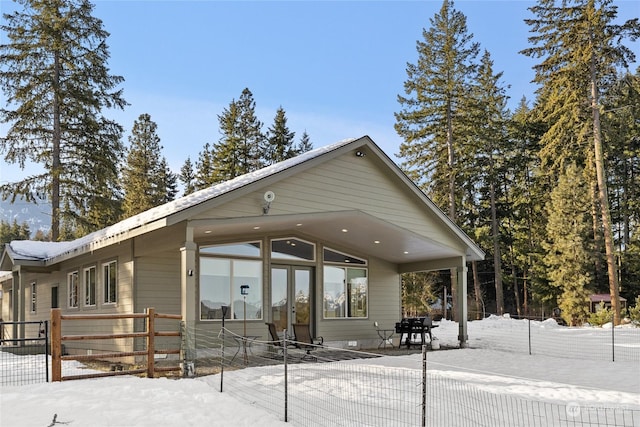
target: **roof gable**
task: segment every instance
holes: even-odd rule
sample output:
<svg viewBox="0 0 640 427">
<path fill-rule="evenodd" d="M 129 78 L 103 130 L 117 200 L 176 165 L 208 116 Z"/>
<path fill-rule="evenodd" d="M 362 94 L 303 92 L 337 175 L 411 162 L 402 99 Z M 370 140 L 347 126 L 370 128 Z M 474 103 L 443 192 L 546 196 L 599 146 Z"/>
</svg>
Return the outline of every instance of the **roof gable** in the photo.
<svg viewBox="0 0 640 427">
<path fill-rule="evenodd" d="M 355 139 L 348 139 L 309 151 L 298 156 L 193 193 L 131 217 L 105 228 L 70 242 L 48 242 L 14 241 L 7 245 L 0 264 L 4 268 L 8 263 L 7 257 L 14 263 L 18 261 L 40 261 L 46 264 L 53 263 L 142 234 L 192 216 L 202 210 L 211 209 L 210 202 L 222 196 L 237 193 L 239 189 L 258 185 L 259 181 L 278 178 L 276 176 L 286 171 L 303 170 L 357 148 L 365 145 L 373 152 L 406 184 L 415 192 L 433 213 L 471 249 L 472 258 L 482 258 L 484 254 L 467 235 L 453 223 L 431 201 L 368 136 Z"/>
</svg>

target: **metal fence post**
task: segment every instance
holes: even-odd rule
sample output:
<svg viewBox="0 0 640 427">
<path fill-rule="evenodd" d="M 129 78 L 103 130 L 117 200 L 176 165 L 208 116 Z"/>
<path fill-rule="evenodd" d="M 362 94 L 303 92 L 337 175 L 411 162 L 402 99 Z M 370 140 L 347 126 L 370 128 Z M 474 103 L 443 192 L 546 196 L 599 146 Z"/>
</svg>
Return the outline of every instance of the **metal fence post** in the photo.
<svg viewBox="0 0 640 427">
<path fill-rule="evenodd" d="M 287 352 L 287 346 L 288 348 L 287 341 L 288 340 L 286 328 L 283 333 L 283 348 L 284 380 L 284 418 L 285 422 L 288 422 L 288 373 Z"/>
<path fill-rule="evenodd" d="M 612 361 L 615 362 L 615 324 L 612 318 Z"/>
<path fill-rule="evenodd" d="M 422 427 L 426 427 L 426 397 L 427 365 L 426 350 L 427 346 L 423 342 L 422 349 L 422 423 Z"/>
<path fill-rule="evenodd" d="M 45 360 L 46 378 L 46 382 L 49 382 L 49 353 L 50 355 L 49 346 L 49 321 L 44 321 L 44 336 L 45 356 Z"/>
<path fill-rule="evenodd" d="M 527 319 L 528 321 L 528 337 L 529 355 L 533 354 L 532 353 L 531 340 L 531 319 Z"/>
</svg>

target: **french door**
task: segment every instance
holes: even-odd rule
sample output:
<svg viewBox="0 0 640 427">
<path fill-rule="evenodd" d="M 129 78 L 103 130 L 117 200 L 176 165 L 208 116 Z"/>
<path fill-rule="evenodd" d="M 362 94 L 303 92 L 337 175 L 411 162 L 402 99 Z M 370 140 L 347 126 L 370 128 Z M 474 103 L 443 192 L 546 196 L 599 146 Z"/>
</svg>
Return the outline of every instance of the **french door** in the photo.
<svg viewBox="0 0 640 427">
<path fill-rule="evenodd" d="M 312 302 L 311 300 L 313 284 L 313 267 L 278 265 L 274 265 L 271 269 L 271 318 L 278 331 L 286 330 L 292 332 L 292 323 L 306 323 L 311 325 L 312 319 L 311 312 Z"/>
</svg>

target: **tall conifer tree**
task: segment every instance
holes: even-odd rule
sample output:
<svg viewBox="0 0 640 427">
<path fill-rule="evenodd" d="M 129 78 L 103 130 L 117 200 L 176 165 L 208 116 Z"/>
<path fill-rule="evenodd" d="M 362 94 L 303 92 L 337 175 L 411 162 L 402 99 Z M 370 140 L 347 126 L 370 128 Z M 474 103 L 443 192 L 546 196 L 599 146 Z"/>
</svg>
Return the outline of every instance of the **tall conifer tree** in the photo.
<svg viewBox="0 0 640 427">
<path fill-rule="evenodd" d="M 141 114 L 135 122 L 129 139 L 130 145 L 122 178 L 124 193 L 123 214 L 126 218 L 173 200 L 177 191 L 177 179 L 168 166 L 165 158 L 161 154 L 162 148 L 157 131 L 157 125 L 151 118 L 149 114 Z"/>
<path fill-rule="evenodd" d="M 20 0 L 24 9 L 4 15 L 6 24 L 1 26 L 7 37 L 8 43 L 0 45 L 0 85 L 6 96 L 6 108 L 0 109 L 0 121 L 10 124 L 7 134 L 0 142 L 0 151 L 7 163 L 16 163 L 23 168 L 30 162 L 41 165 L 44 170 L 20 181 L 3 185 L 0 189 L 4 198 L 22 196 L 33 201 L 36 194 L 48 194 L 52 207 L 52 240 L 59 240 L 61 218 L 77 213 L 83 214 L 100 209 L 113 209 L 105 197 L 117 187 L 112 171 L 116 167 L 122 148 L 121 139 L 122 127 L 101 115 L 104 108 L 123 108 L 126 104 L 117 86 L 123 81 L 122 77 L 110 74 L 107 65 L 109 54 L 106 42 L 109 34 L 104 30 L 101 20 L 92 16 L 93 7 L 88 0 L 52 0 L 48 1 Z M 101 207 L 81 205 L 97 193 Z M 108 172 L 99 179 L 92 179 L 104 171 Z M 68 206 L 69 210 L 61 210 L 61 206 Z"/>
<path fill-rule="evenodd" d="M 395 114 L 396 121 L 395 130 L 405 141 L 401 144 L 399 154 L 403 160 L 402 167 L 410 178 L 424 189 L 434 201 L 447 213 L 451 220 L 457 221 L 457 209 L 462 196 L 459 172 L 467 166 L 460 162 L 458 156 L 463 142 L 467 136 L 463 133 L 469 130 L 468 119 L 469 102 L 472 98 L 470 93 L 476 79 L 477 66 L 475 62 L 480 46 L 472 41 L 473 35 L 468 32 L 465 15 L 454 8 L 454 1 L 444 0 L 441 9 L 430 21 L 431 28 L 423 30 L 423 39 L 417 42 L 418 59 L 416 64 L 407 64 L 407 79 L 404 84 L 405 96 L 397 96 L 402 110 Z M 451 273 L 451 288 L 455 299 L 457 283 L 454 269 Z"/>
<path fill-rule="evenodd" d="M 621 25 L 614 24 L 617 12 L 612 0 L 574 0 L 558 2 L 553 0 L 539 0 L 538 4 L 530 8 L 535 17 L 526 21 L 534 35 L 528 39 L 534 46 L 524 50 L 523 54 L 544 59 L 534 67 L 536 74 L 534 81 L 540 84 L 538 109 L 541 118 L 549 124 L 549 129 L 543 137 L 543 160 L 557 175 L 562 172 L 565 163 L 574 161 L 593 169 L 596 181 L 597 195 L 591 203 L 600 210 L 602 231 L 604 237 L 608 278 L 615 325 L 620 322 L 619 290 L 606 173 L 604 162 L 606 154 L 603 146 L 600 111 L 602 107 L 600 97 L 615 80 L 617 67 L 625 66 L 635 58 L 633 52 L 621 43 L 625 37 L 636 38 L 640 33 L 639 19 L 630 20 Z"/>
<path fill-rule="evenodd" d="M 261 149 L 264 144 L 264 136 L 262 132 L 262 124 L 257 118 L 255 112 L 255 102 L 249 89 L 245 88 L 237 101 L 233 100 L 218 118 L 220 125 L 221 139 L 214 146 L 211 157 L 212 171 L 212 183 L 222 182 L 259 169 L 264 165 L 261 156 Z"/>
<path fill-rule="evenodd" d="M 287 121 L 286 114 L 283 108 L 279 107 L 276 113 L 273 125 L 268 129 L 263 158 L 266 165 L 270 165 L 287 159 L 293 157 L 297 154 L 294 145 L 295 132 L 290 131 L 287 125 Z"/>
<path fill-rule="evenodd" d="M 559 306 L 562 311 L 562 316 L 565 321 L 572 326 L 579 325 L 586 320 L 588 309 L 588 300 L 592 278 L 588 271 L 591 264 L 589 190 L 581 176 L 583 170 L 574 164 L 569 164 L 560 178 L 557 185 L 551 194 L 551 198 L 547 206 L 548 219 L 547 228 L 548 240 L 546 244 L 547 253 L 544 259 L 548 269 L 548 274 L 551 284 L 559 290 Z"/>
</svg>

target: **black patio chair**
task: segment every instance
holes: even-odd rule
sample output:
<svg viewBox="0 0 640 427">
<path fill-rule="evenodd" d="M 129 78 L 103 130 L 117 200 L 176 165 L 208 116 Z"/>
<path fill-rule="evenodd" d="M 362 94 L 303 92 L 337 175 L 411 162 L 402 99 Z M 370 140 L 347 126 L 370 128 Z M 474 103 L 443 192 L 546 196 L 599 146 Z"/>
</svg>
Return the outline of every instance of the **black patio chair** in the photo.
<svg viewBox="0 0 640 427">
<path fill-rule="evenodd" d="M 309 324 L 299 324 L 297 323 L 292 325 L 294 330 L 295 338 L 295 346 L 306 351 L 306 355 L 301 360 L 318 360 L 315 356 L 311 355 L 311 351 L 312 351 L 322 346 L 323 342 L 323 337 L 312 338 Z"/>
<path fill-rule="evenodd" d="M 266 322 L 266 326 L 267 324 L 270 337 L 269 345 L 281 354 L 284 352 L 284 339 L 279 336 L 278 334 L 276 325 L 274 323 Z M 287 344 L 287 348 L 292 347 L 296 347 L 288 341 Z"/>
</svg>

